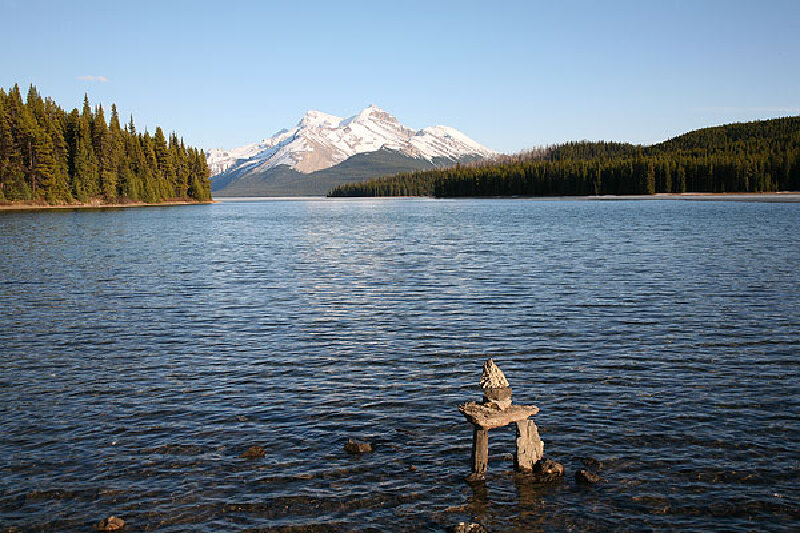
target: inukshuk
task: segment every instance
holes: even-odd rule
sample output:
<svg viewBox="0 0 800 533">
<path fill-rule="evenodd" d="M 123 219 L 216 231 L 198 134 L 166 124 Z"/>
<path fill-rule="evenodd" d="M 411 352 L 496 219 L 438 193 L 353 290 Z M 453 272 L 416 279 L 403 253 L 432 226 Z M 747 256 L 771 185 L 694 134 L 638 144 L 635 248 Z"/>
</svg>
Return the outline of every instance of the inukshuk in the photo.
<svg viewBox="0 0 800 533">
<path fill-rule="evenodd" d="M 459 406 L 459 410 L 473 426 L 472 473 L 468 479 L 472 481 L 484 480 L 488 462 L 488 430 L 516 423 L 517 430 L 515 464 L 518 471 L 530 472 L 537 461 L 543 457 L 543 443 L 540 438 L 535 423 L 528 419 L 540 410 L 535 406 L 512 405 L 511 398 L 512 392 L 502 371 L 490 357 L 484 364 L 480 383 L 484 397 L 482 403 L 472 402 Z"/>
</svg>

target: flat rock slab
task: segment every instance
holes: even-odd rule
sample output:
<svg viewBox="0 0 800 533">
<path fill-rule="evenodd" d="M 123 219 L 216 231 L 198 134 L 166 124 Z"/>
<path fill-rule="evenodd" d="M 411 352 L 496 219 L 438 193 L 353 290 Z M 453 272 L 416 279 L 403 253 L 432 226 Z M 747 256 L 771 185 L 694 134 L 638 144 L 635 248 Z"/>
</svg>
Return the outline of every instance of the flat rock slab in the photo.
<svg viewBox="0 0 800 533">
<path fill-rule="evenodd" d="M 459 406 L 459 410 L 471 424 L 484 429 L 491 429 L 505 426 L 509 424 L 525 420 L 539 412 L 538 406 L 531 406 L 513 405 L 505 409 L 500 409 L 496 406 L 491 404 L 487 405 L 474 402 L 470 402 Z"/>
</svg>

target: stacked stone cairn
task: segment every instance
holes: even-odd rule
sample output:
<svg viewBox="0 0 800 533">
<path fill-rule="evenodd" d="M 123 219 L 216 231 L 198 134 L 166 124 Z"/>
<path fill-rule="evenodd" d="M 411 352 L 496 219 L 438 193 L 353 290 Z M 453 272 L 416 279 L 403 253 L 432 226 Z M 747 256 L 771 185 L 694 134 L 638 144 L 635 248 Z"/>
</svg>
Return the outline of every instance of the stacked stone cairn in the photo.
<svg viewBox="0 0 800 533">
<path fill-rule="evenodd" d="M 505 375 L 490 357 L 484 364 L 480 384 L 483 391 L 483 403 L 471 402 L 459 406 L 459 410 L 473 426 L 472 472 L 467 481 L 484 481 L 488 462 L 488 430 L 515 423 L 517 430 L 515 464 L 517 471 L 531 474 L 543 457 L 544 444 L 540 437 L 535 423 L 530 418 L 540 410 L 535 406 L 512 405 L 512 392 Z"/>
</svg>

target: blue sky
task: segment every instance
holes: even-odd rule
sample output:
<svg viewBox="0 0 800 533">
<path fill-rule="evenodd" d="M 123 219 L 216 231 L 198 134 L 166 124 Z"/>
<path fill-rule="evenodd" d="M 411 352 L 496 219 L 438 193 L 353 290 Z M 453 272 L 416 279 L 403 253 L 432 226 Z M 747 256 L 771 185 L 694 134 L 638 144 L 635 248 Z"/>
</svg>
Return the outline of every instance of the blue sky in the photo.
<svg viewBox="0 0 800 533">
<path fill-rule="evenodd" d="M 31 0 L 0 0 L 0 20 L 4 20 L 0 58 L 0 86 L 33 84 L 65 108 L 81 107 L 84 91 L 93 103 L 116 104 L 124 117 L 132 113 L 139 128 L 160 126 L 180 133 L 191 146 L 228 148 L 256 141 L 295 123 L 310 108 L 348 117 L 374 102 L 414 128 L 437 124 L 453 126 L 492 149 L 509 152 L 567 140 L 598 139 L 653 143 L 692 129 L 727 122 L 800 114 L 800 1 L 548 1 L 493 1 L 313 2 L 162 1 L 46 2 Z"/>
</svg>

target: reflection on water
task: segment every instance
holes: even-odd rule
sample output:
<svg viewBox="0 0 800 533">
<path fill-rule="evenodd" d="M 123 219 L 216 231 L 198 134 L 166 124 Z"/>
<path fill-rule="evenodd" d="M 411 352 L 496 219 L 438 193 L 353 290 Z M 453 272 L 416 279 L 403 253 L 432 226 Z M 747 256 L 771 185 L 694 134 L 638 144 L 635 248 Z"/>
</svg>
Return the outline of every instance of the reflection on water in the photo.
<svg viewBox="0 0 800 533">
<path fill-rule="evenodd" d="M 438 531 L 459 521 L 476 520 L 495 531 L 659 529 L 795 531 L 800 525 L 800 277 L 800 205 L 735 202 L 339 201 L 234 202 L 172 209 L 0 214 L 0 528 L 83 532 L 107 515 L 123 516 L 131 530 L 185 530 Z M 467 485 L 472 432 L 455 407 L 479 396 L 476 386 L 485 353 L 493 353 L 513 386 L 515 401 L 539 405 L 538 422 L 547 454 L 568 467 L 564 484 L 539 487 L 512 472 L 513 430 L 492 430 L 487 484 Z M 373 441 L 375 452 L 355 459 L 342 451 L 349 436 Z M 580 467 L 599 472 L 606 481 L 598 487 L 577 487 L 572 477 Z M 252 444 L 265 447 L 265 458 L 249 461 L 238 456 Z"/>
</svg>

